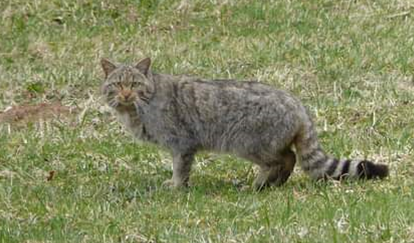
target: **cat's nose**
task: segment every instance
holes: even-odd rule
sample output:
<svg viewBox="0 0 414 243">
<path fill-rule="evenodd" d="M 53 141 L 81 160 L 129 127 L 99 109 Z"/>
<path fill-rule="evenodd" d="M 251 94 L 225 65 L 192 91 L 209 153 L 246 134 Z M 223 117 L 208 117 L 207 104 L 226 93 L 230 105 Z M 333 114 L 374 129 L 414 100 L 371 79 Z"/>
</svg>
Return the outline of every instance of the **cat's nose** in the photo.
<svg viewBox="0 0 414 243">
<path fill-rule="evenodd" d="M 124 100 L 127 100 L 131 97 L 132 93 L 131 91 L 123 91 L 121 92 L 122 96 L 126 99 Z"/>
</svg>

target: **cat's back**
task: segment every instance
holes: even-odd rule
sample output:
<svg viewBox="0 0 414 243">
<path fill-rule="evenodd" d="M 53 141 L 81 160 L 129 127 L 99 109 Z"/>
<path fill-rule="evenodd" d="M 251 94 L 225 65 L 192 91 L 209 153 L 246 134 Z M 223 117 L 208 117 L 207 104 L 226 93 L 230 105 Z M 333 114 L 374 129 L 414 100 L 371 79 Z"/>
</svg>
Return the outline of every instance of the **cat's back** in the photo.
<svg viewBox="0 0 414 243">
<path fill-rule="evenodd" d="M 278 89 L 267 84 L 255 81 L 245 81 L 218 79 L 209 80 L 188 76 L 178 76 L 160 74 L 156 76 L 157 83 L 160 85 L 155 103 L 156 109 L 163 113 L 167 110 L 174 112 L 178 112 L 186 119 L 194 120 L 193 118 L 211 122 L 227 122 L 226 117 L 251 117 L 251 119 L 276 119 L 283 115 L 299 115 L 304 112 L 304 108 L 299 100 L 288 92 Z"/>
<path fill-rule="evenodd" d="M 252 81 L 222 80 L 209 80 L 187 77 L 182 77 L 171 81 L 171 85 L 169 97 L 173 97 L 170 104 L 174 104 L 174 110 L 178 110 L 183 119 L 193 121 L 201 121 L 202 123 L 223 124 L 227 124 L 231 123 L 235 120 L 248 120 L 252 126 L 257 123 L 263 124 L 269 121 L 280 120 L 283 116 L 290 120 L 299 119 L 303 115 L 305 110 L 300 101 L 288 92 L 277 89 L 269 85 L 258 82 Z"/>
<path fill-rule="evenodd" d="M 261 105 L 268 104 L 297 107 L 302 106 L 299 100 L 287 91 L 281 90 L 266 84 L 255 81 L 243 81 L 219 79 L 213 80 L 206 80 L 186 77 L 178 80 L 177 89 L 184 93 L 184 96 L 193 100 L 201 104 L 212 106 L 221 105 L 227 106 L 232 104 L 236 106 L 235 108 L 240 108 L 240 106 Z"/>
</svg>

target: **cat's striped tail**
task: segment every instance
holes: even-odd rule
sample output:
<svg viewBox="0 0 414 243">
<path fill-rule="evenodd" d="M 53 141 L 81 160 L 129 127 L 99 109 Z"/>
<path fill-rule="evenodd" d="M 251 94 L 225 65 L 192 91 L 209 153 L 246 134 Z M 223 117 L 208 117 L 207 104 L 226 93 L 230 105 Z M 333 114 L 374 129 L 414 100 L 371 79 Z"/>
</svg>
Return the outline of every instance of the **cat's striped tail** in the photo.
<svg viewBox="0 0 414 243">
<path fill-rule="evenodd" d="M 301 166 L 313 179 L 326 179 L 330 178 L 338 180 L 345 178 L 366 179 L 384 178 L 384 177 L 388 176 L 389 171 L 387 165 L 375 163 L 365 160 L 360 160 L 338 159 L 328 156 L 322 149 L 317 139 L 316 132 L 311 121 L 304 124 L 294 143 L 301 162 Z"/>
</svg>

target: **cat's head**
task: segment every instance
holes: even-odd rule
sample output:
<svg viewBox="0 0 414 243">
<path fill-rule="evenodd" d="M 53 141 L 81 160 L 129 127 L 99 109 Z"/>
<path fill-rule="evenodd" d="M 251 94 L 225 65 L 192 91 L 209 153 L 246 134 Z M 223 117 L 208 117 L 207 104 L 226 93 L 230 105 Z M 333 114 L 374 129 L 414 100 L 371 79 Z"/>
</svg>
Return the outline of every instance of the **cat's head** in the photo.
<svg viewBox="0 0 414 243">
<path fill-rule="evenodd" d="M 102 67 L 105 74 L 105 81 L 102 87 L 102 93 L 106 99 L 106 102 L 113 108 L 132 106 L 136 105 L 140 101 L 148 102 L 153 95 L 155 90 L 150 69 L 151 62 L 151 58 L 146 58 L 133 65 L 115 64 L 106 59 L 102 59 L 101 62 Z"/>
</svg>

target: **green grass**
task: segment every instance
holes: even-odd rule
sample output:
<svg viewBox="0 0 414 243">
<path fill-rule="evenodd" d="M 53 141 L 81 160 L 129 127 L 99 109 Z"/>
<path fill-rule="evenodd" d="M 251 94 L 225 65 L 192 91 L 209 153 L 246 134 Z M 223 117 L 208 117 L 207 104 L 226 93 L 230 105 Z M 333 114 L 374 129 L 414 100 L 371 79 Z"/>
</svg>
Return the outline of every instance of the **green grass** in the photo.
<svg viewBox="0 0 414 243">
<path fill-rule="evenodd" d="M 106 0 L 48 1 L 7 0 L 0 3 L 0 110 L 17 105 L 59 101 L 80 111 L 75 117 L 48 122 L 43 126 L 36 120 L 24 127 L 0 123 L 0 242 L 307 242 L 414 242 L 414 161 L 413 156 L 414 108 L 414 24 L 412 3 L 408 1 L 333 1 L 323 0 L 301 1 L 240 1 Z M 390 165 L 391 176 L 383 181 L 328 183 L 313 182 L 299 169 L 285 186 L 255 193 L 248 187 L 254 179 L 254 172 L 250 163 L 226 155 L 200 154 L 191 177 L 192 187 L 186 191 L 171 191 L 161 188 L 160 183 L 171 176 L 171 160 L 168 154 L 154 146 L 134 142 L 120 127 L 99 98 L 99 87 L 103 77 L 99 62 L 103 56 L 119 61 L 132 62 L 146 56 L 153 57 L 153 68 L 159 72 L 217 78 L 257 79 L 293 93 L 302 99 L 314 116 L 324 148 L 334 156 L 368 158 Z M 46 181 L 48 171 L 57 171 L 54 180 Z"/>
</svg>

